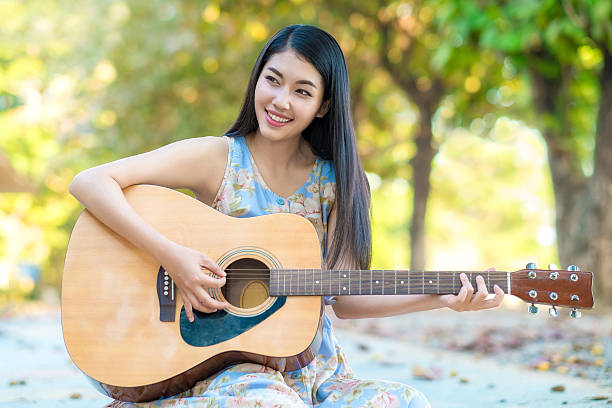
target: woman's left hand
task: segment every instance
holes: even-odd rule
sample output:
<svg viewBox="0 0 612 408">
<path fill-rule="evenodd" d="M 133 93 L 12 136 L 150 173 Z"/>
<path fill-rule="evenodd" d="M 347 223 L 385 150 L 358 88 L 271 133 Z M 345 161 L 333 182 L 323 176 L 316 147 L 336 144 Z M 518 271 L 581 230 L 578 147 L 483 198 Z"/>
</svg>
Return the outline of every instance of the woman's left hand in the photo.
<svg viewBox="0 0 612 408">
<path fill-rule="evenodd" d="M 445 306 L 451 309 L 459 312 L 480 310 L 493 308 L 500 305 L 504 296 L 504 292 L 498 285 L 494 285 L 495 296 L 491 299 L 486 299 L 489 293 L 486 287 L 484 279 L 481 275 L 476 276 L 477 290 L 474 294 L 474 288 L 465 273 L 460 273 L 460 279 L 462 283 L 462 287 L 457 295 L 450 294 L 441 296 Z M 492 267 L 488 272 L 495 271 Z"/>
</svg>

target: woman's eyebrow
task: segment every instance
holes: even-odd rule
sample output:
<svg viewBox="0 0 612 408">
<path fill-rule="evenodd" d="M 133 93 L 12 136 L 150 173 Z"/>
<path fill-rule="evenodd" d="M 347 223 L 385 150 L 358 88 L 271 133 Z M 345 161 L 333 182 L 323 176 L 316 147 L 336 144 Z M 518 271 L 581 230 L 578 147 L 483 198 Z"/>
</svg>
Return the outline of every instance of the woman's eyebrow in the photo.
<svg viewBox="0 0 612 408">
<path fill-rule="evenodd" d="M 315 84 L 312 82 L 308 80 L 302 79 L 304 80 L 299 80 L 295 82 L 298 84 L 302 84 L 309 85 L 315 88 L 317 88 Z M 275 68 L 271 66 L 267 68 L 273 72 L 281 78 L 283 78 L 283 75 Z"/>
</svg>

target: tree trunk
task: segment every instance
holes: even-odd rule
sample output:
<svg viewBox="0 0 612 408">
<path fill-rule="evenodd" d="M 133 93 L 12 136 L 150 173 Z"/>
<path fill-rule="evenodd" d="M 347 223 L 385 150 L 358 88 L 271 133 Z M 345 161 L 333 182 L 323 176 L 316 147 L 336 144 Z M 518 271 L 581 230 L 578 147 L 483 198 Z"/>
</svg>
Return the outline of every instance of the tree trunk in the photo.
<svg viewBox="0 0 612 408">
<path fill-rule="evenodd" d="M 549 164 L 554 187 L 556 218 L 557 241 L 560 261 L 565 268 L 569 264 L 576 264 L 582 269 L 594 272 L 594 292 L 598 303 L 612 305 L 612 57 L 606 47 L 600 47 L 604 57 L 604 65 L 600 77 L 601 94 L 597 124 L 593 175 L 588 179 L 584 178 L 575 155 L 564 146 L 563 141 L 571 136 L 571 129 L 566 110 L 569 100 L 565 93 L 570 80 L 567 73 L 557 78 L 546 78 L 535 70 L 531 71 L 533 80 L 535 105 L 539 113 L 559 119 L 559 126 L 543 129 L 543 135 L 547 144 Z"/>
<path fill-rule="evenodd" d="M 416 139 L 417 151 L 415 155 L 411 160 L 413 193 L 413 211 L 411 219 L 410 232 L 411 259 L 410 264 L 410 270 L 424 270 L 426 258 L 425 255 L 425 219 L 427 204 L 430 188 L 430 177 L 432 160 L 436 153 L 436 149 L 432 145 L 432 118 L 435 111 L 435 106 L 421 101 L 416 101 L 420 112 L 420 125 Z"/>
<path fill-rule="evenodd" d="M 601 93 L 596 135 L 594 172 L 590 181 L 588 198 L 592 201 L 591 212 L 588 227 L 584 232 L 585 239 L 589 242 L 587 267 L 594 272 L 594 290 L 597 301 L 612 306 L 612 57 L 609 50 L 605 47 L 600 47 L 604 57 L 604 65 L 600 77 L 600 85 Z"/>
<path fill-rule="evenodd" d="M 542 129 L 542 134 L 547 145 L 548 161 L 553 185 L 555 201 L 555 220 L 558 252 L 561 263 L 560 267 L 566 267 L 570 264 L 584 264 L 588 243 L 584 238 L 585 220 L 587 216 L 589 205 L 586 195 L 587 183 L 574 152 L 565 147 L 565 141 L 571 138 L 571 125 L 568 120 L 567 110 L 569 99 L 568 91 L 572 74 L 569 67 L 563 67 L 559 76 L 553 77 L 545 76 L 531 66 L 531 75 L 533 82 L 534 103 L 536 109 L 541 116 L 555 119 L 555 124 Z M 553 56 L 539 56 L 549 59 Z"/>
</svg>

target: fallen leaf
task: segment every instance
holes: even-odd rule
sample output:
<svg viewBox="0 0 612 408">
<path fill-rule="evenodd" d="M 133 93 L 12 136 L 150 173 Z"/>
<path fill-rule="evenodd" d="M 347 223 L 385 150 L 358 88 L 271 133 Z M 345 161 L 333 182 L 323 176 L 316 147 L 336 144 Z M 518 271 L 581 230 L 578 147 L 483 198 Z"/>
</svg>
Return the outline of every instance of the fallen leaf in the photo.
<svg viewBox="0 0 612 408">
<path fill-rule="evenodd" d="M 565 390 L 565 386 L 561 385 L 556 385 L 558 386 L 553 386 L 551 389 L 551 391 L 556 392 L 564 392 Z"/>
<path fill-rule="evenodd" d="M 595 396 L 591 398 L 591 399 L 595 401 L 602 400 L 608 400 L 609 398 L 608 396 L 598 395 L 600 396 Z"/>
<path fill-rule="evenodd" d="M 466 378 L 461 378 L 460 377 L 459 382 L 464 384 L 469 382 L 470 381 Z"/>
<path fill-rule="evenodd" d="M 75 393 L 71 393 L 70 396 L 71 399 L 80 399 L 82 398 L 82 394 L 78 392 L 73 392 Z"/>
<path fill-rule="evenodd" d="M 536 368 L 540 371 L 545 371 L 549 370 L 550 366 L 550 362 L 546 361 L 542 361 L 536 365 Z"/>
<path fill-rule="evenodd" d="M 595 356 L 599 356 L 603 354 L 604 352 L 604 346 L 600 343 L 595 343 L 591 348 L 591 354 Z"/>
<path fill-rule="evenodd" d="M 441 374 L 441 369 L 436 367 L 432 367 L 428 369 L 425 369 L 417 365 L 413 365 L 412 369 L 412 373 L 413 377 L 420 379 L 429 380 L 434 380 L 439 378 Z"/>
</svg>

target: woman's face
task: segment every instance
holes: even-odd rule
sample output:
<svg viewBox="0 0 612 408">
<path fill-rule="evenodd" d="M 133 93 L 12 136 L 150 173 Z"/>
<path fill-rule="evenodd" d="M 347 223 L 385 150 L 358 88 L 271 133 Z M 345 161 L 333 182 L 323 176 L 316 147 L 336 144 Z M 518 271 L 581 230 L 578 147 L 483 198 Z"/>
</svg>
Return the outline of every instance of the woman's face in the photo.
<svg viewBox="0 0 612 408">
<path fill-rule="evenodd" d="M 271 140 L 284 140 L 299 136 L 315 117 L 321 117 L 326 113 L 327 107 L 321 108 L 324 93 L 322 77 L 312 64 L 308 62 L 294 51 L 290 49 L 283 52 L 275 54 L 269 59 L 263 68 L 257 82 L 255 90 L 255 109 L 259 127 L 258 133 Z"/>
</svg>

